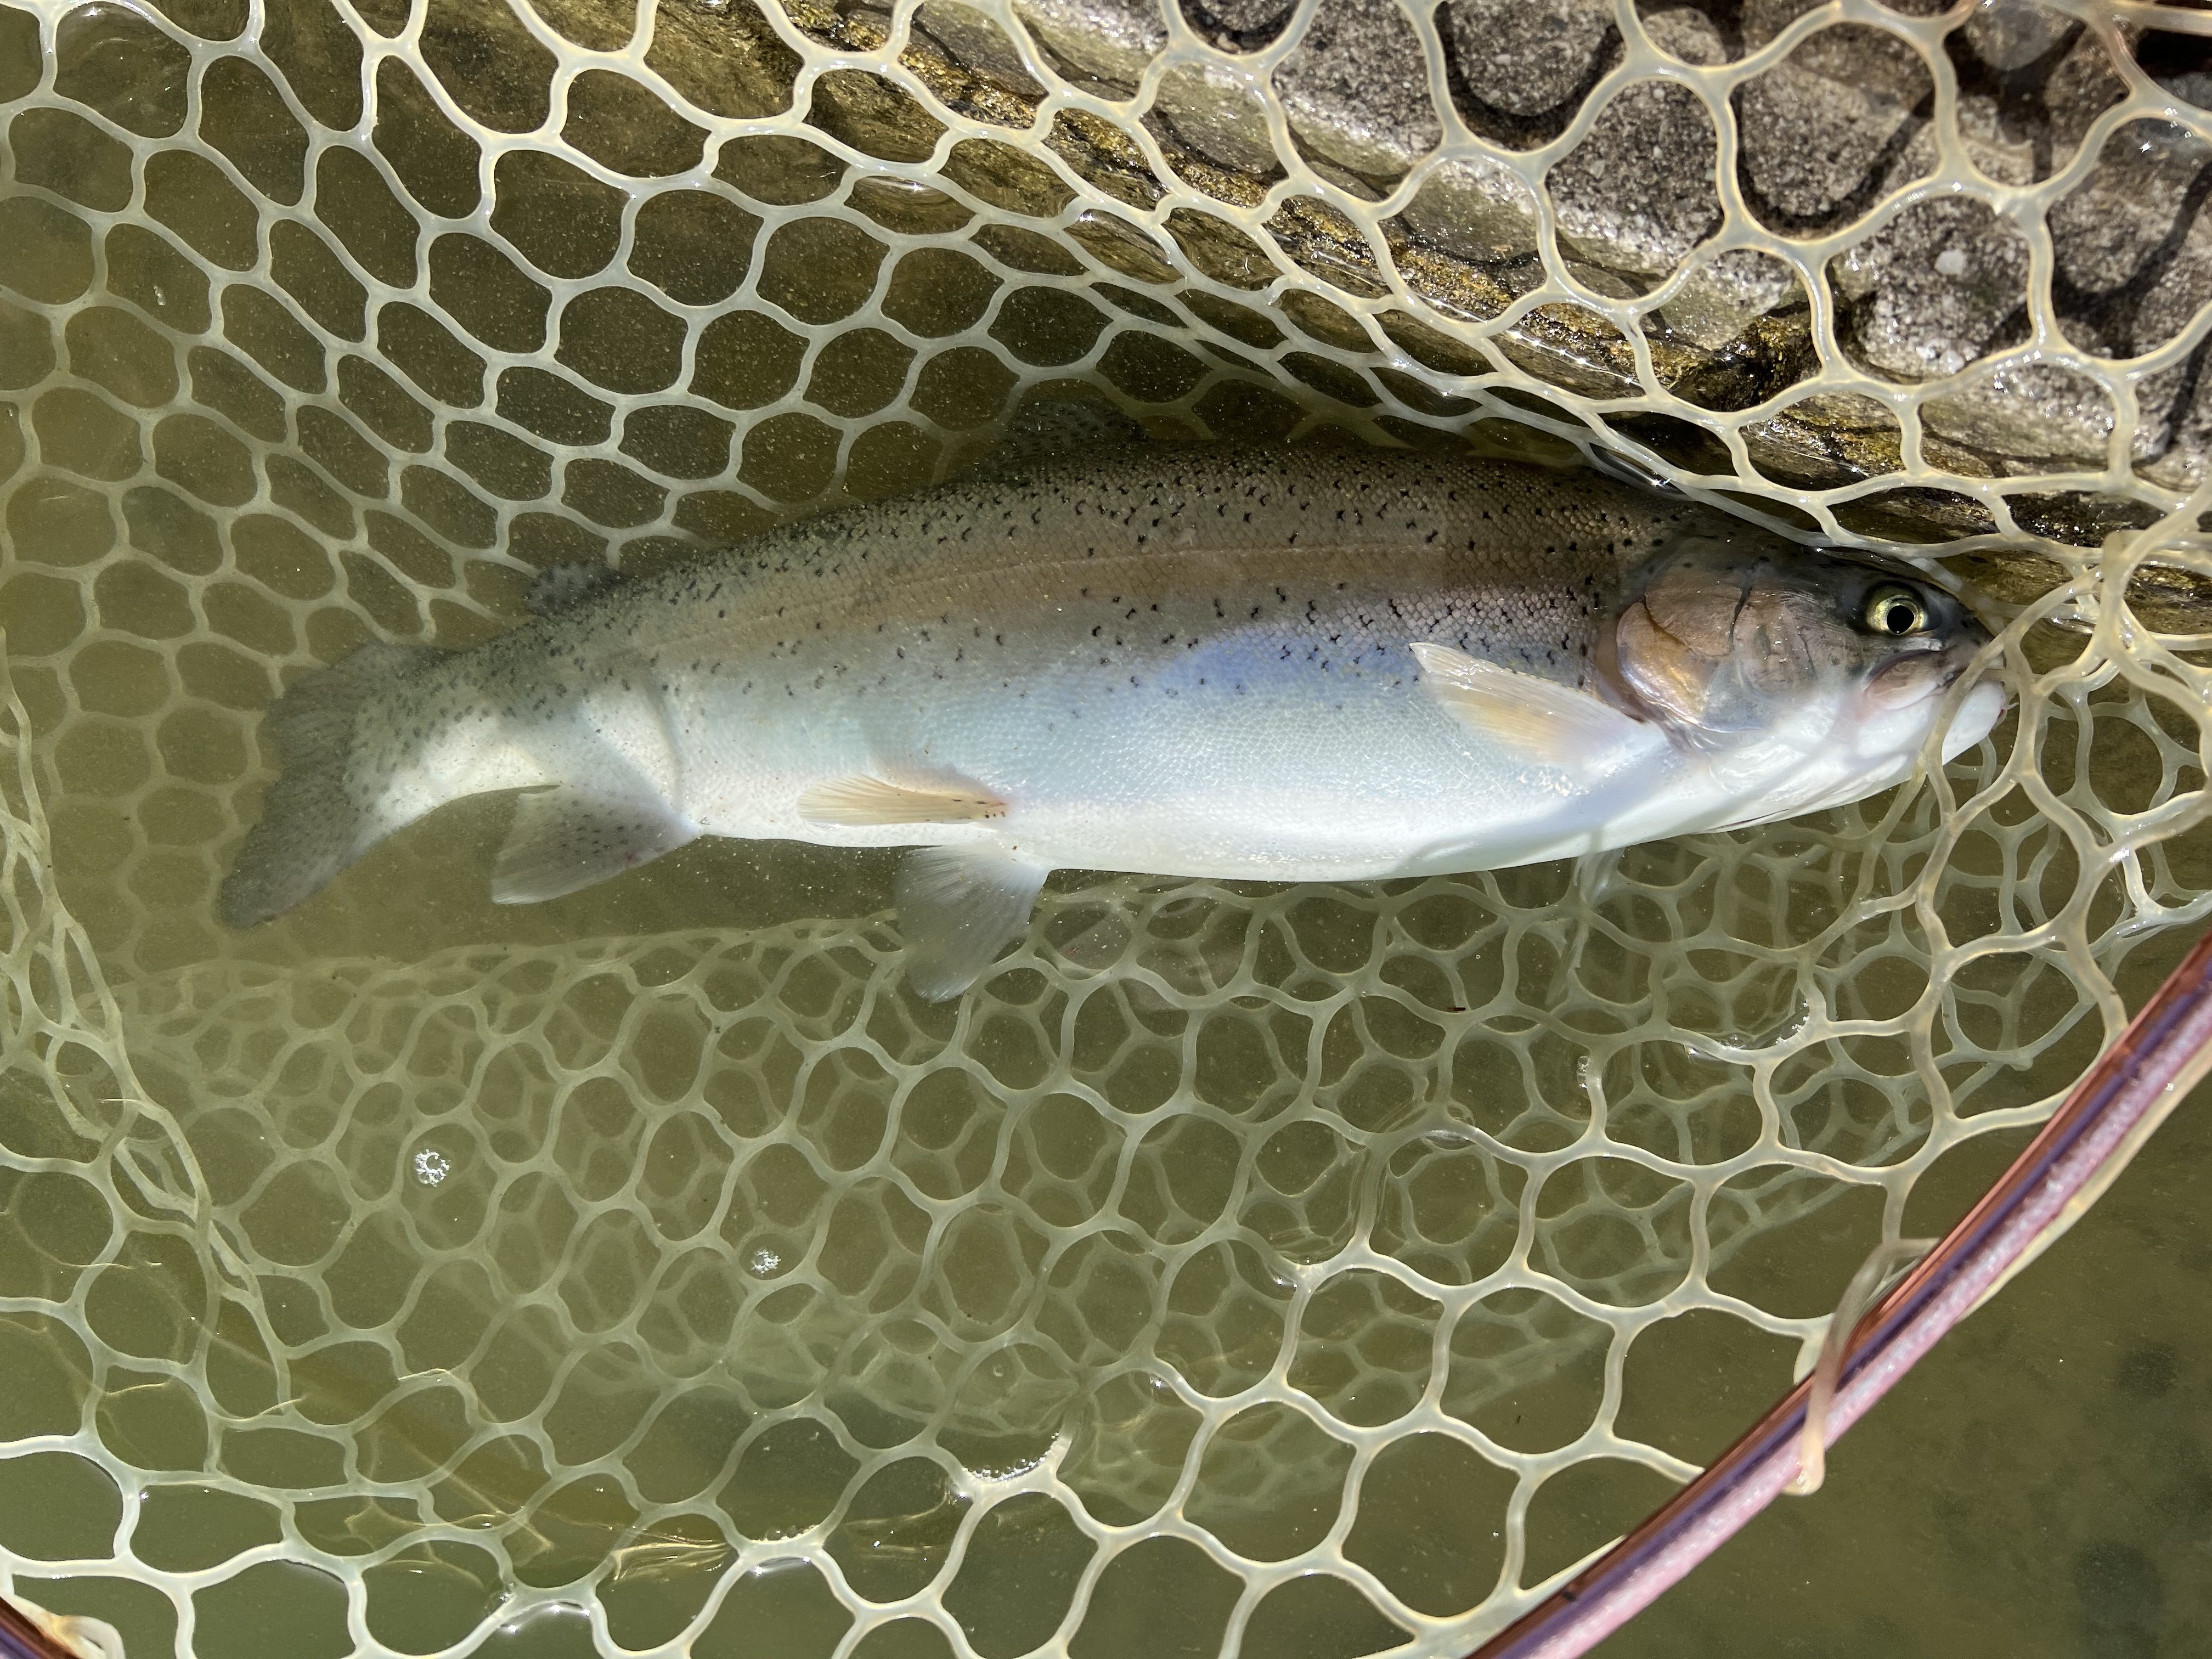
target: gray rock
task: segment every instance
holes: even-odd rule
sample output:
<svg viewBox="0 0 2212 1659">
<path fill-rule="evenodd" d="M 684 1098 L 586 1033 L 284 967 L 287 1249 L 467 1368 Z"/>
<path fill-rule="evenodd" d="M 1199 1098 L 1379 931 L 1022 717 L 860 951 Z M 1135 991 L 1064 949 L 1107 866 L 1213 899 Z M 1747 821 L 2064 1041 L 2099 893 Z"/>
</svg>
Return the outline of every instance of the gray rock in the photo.
<svg viewBox="0 0 2212 1659">
<path fill-rule="evenodd" d="M 2000 99 L 1984 94 L 1964 93 L 1959 100 L 1957 129 L 1961 143 L 1976 170 L 1996 183 L 2021 186 L 2034 182 L 2041 172 L 2037 134 L 2022 131 L 2015 123 L 2008 120 Z M 1936 129 L 1932 125 L 1921 128 L 1908 148 L 1904 171 L 1915 174 L 1933 172 L 1938 164 Z"/>
<path fill-rule="evenodd" d="M 1535 252 L 1538 246 L 1539 204 L 1534 193 L 1517 174 L 1501 162 L 1477 155 L 1441 161 L 1429 170 L 1399 217 L 1405 228 L 1419 240 L 1462 258 L 1484 264 L 1521 258 Z"/>
<path fill-rule="evenodd" d="M 2112 398 L 2101 383 L 2087 375 L 2057 364 L 2002 364 L 1967 378 L 1956 390 L 1926 400 L 1919 407 L 1925 429 L 1984 454 L 2008 472 L 2044 471 L 2055 460 L 2091 470 L 2102 469 L 2116 419 Z"/>
<path fill-rule="evenodd" d="M 1919 54 L 1896 35 L 1866 25 L 1845 24 L 1820 31 L 1803 42 L 1780 64 L 1743 86 L 1736 97 L 1743 172 L 1754 194 L 1753 207 L 1765 222 L 1781 229 L 1826 228 L 1855 202 L 1913 175 L 1884 161 L 1933 90 L 1933 80 Z"/>
<path fill-rule="evenodd" d="M 2212 218 L 2204 207 L 2212 173 L 2212 145 L 2186 128 L 2160 120 L 2124 125 L 2109 137 L 2087 179 L 2053 206 L 2047 216 L 2059 281 L 2055 287 L 2059 326 L 2071 344 L 2100 356 L 2124 359 L 2154 352 L 2182 333 L 2212 300 Z M 2189 488 L 2203 475 L 2212 440 L 2212 376 L 2203 372 L 2203 349 L 2143 377 L 2136 384 L 2137 425 L 2132 459 L 2146 478 L 2176 488 Z"/>
<path fill-rule="evenodd" d="M 1539 202 L 1502 155 L 1549 141 L 1576 115 L 1576 96 L 1620 55 L 1613 0 L 1450 0 L 1439 10 L 1400 0 L 1322 0 L 1270 79 L 1300 159 L 1330 185 L 1371 199 L 1412 173 L 1419 185 L 1389 228 L 1407 282 L 1448 313 L 1487 318 L 1535 283 Z M 1788 338 L 1804 295 L 1791 265 L 1754 250 L 1703 248 L 1723 223 L 1712 175 L 1717 146 L 1704 105 L 1684 87 L 1652 81 L 1626 88 L 1544 179 L 1571 270 L 1601 294 L 1638 295 L 1689 264 L 1659 316 L 1669 341 L 1720 362 L 1762 362 L 1729 396 L 1771 396 L 1803 368 Z M 1761 222 L 1791 235 L 1833 232 L 1941 164 L 1929 64 L 1905 39 L 1870 20 L 1822 27 L 1735 93 L 1739 176 Z M 2212 301 L 2212 147 L 2182 124 L 2134 120 L 2109 141 L 2090 174 L 2050 211 L 2058 323 L 2075 349 L 2124 360 L 2165 347 Z M 2018 337 L 2025 317 L 2027 242 L 2014 223 L 1963 194 L 1914 204 L 1828 264 L 1842 341 L 1859 363 L 1904 384 L 1959 376 Z M 1944 44 L 1958 82 L 1954 141 L 1979 174 L 1999 185 L 2027 187 L 2067 167 L 2102 112 L 2125 95 L 2129 82 L 2081 19 L 2039 0 L 1980 0 L 1958 18 Z M 1923 411 L 1931 441 L 2010 471 L 2081 464 L 2100 453 L 2114 414 L 2094 377 L 2050 364 L 1996 370 L 1932 391 Z M 1150 118 L 1223 170 L 1263 183 L 1291 161 L 1234 55 L 1271 40 L 1296 13 L 1286 0 L 1176 0 L 1192 27 L 1224 54 L 1166 78 Z M 1158 0 L 1015 0 L 1018 15 L 1055 59 L 1096 84 L 1127 90 L 1166 44 Z M 1638 19 L 1651 43 L 1681 63 L 1717 64 L 1770 43 L 1818 0 L 1656 0 Z M 2212 374 L 2183 362 L 2139 380 L 2134 460 L 2148 477 L 2191 482 L 2212 448 Z M 1012 85 L 1022 73 L 981 13 L 955 0 L 927 0 L 918 21 L 958 59 Z M 1421 35 L 1440 25 L 1468 135 L 1431 106 Z M 1897 0 L 1898 15 L 1938 15 L 1942 0 Z"/>
<path fill-rule="evenodd" d="M 1632 83 L 1607 103 L 1583 142 L 1551 169 L 1546 179 L 1561 236 L 1578 256 L 1618 270 L 1650 276 L 1670 275 L 1691 249 L 1717 229 L 1723 216 L 1713 184 L 1717 139 L 1705 105 L 1688 88 L 1668 80 Z"/>
<path fill-rule="evenodd" d="M 1153 0 L 1015 0 L 1015 12 L 1045 49 L 1083 74 L 1120 88 L 1133 87 L 1166 42 L 1166 20 Z"/>
<path fill-rule="evenodd" d="M 1441 123 L 1427 94 L 1427 63 L 1411 21 L 1395 0 L 1322 0 L 1303 40 L 1276 70 L 1272 81 L 1295 139 L 1310 160 L 1377 183 L 1395 182 L 1437 146 L 1443 137 Z"/>
<path fill-rule="evenodd" d="M 953 59 L 1030 97 L 1041 96 L 1046 89 L 1028 73 L 1013 43 L 994 21 L 981 12 L 956 0 L 926 0 L 915 15 L 918 26 L 944 47 Z"/>
<path fill-rule="evenodd" d="M 1279 32 L 1295 7 L 1295 0 L 1182 0 L 1182 9 L 1187 21 L 1197 32 L 1224 49 L 1232 51 L 1252 50 L 1269 43 Z"/>
<path fill-rule="evenodd" d="M 2129 31 L 2130 44 L 2136 64 L 2159 88 L 2197 108 L 2212 108 L 2212 57 L 2208 57 L 2205 38 L 2196 33 L 2138 27 Z"/>
<path fill-rule="evenodd" d="M 2075 25 L 2076 19 L 2028 0 L 1980 0 L 1963 31 L 1966 43 L 1984 63 L 2002 72 L 2024 69 L 2055 47 Z"/>
<path fill-rule="evenodd" d="M 1739 26 L 1747 52 L 1754 51 L 1766 45 L 1798 17 L 1817 8 L 1824 0 L 1744 0 Z"/>
<path fill-rule="evenodd" d="M 1589 76 L 1613 27 L 1610 0 L 1452 0 L 1449 9 L 1454 56 L 1471 94 L 1483 102 L 1516 115 L 1534 116 L 1553 110 L 1578 88 Z"/>
<path fill-rule="evenodd" d="M 2208 453 L 2212 451 L 2212 377 L 2185 362 L 2142 377 L 2136 387 L 2139 421 L 2135 461 L 2137 470 L 2151 482 L 2178 489 L 2193 488 L 2206 474 Z"/>
<path fill-rule="evenodd" d="M 1645 14 L 1640 18 L 1647 35 L 1662 51 L 1686 63 L 1701 65 L 1717 64 L 1730 60 L 1728 46 L 1713 19 L 1704 11 L 1690 6 L 1677 6 Z"/>
<path fill-rule="evenodd" d="M 2098 115 L 2126 96 L 2128 85 L 2098 38 L 2084 30 L 2051 71 L 2043 88 L 2042 105 L 2050 119 L 2055 163 L 2061 165 L 2077 150 Z"/>
<path fill-rule="evenodd" d="M 2059 325 L 2073 344 L 2108 356 L 2131 357 L 2155 349 L 2179 332 L 2212 295 L 2212 222 L 2203 211 L 2202 182 L 2212 163 L 2212 145 L 2186 129 L 2163 121 L 2136 121 L 2123 125 L 2110 137 L 2088 176 L 2047 214 L 2057 268 L 2065 287 L 2058 296 Z"/>
<path fill-rule="evenodd" d="M 1948 196 L 1920 202 L 1900 211 L 1874 234 L 1830 262 L 1830 280 L 1845 305 L 1844 343 L 1868 368 L 1894 379 L 1911 381 L 1954 374 L 1987 353 L 2025 305 L 2028 257 L 2027 240 L 2016 225 L 1974 197 Z"/>
<path fill-rule="evenodd" d="M 1660 313 L 1662 320 L 1673 332 L 1708 350 L 1719 350 L 1738 337 L 1753 321 L 1786 303 L 1802 299 L 1802 285 L 1794 265 L 1758 249 L 1740 248 L 1721 251 L 1698 260 Z"/>
<path fill-rule="evenodd" d="M 1177 139 L 1212 161 L 1261 179 L 1279 175 L 1282 165 L 1271 143 L 1266 103 L 1249 76 L 1222 63 L 1177 63 L 1161 76 L 1153 106 L 1153 114 L 1164 119 Z"/>
</svg>

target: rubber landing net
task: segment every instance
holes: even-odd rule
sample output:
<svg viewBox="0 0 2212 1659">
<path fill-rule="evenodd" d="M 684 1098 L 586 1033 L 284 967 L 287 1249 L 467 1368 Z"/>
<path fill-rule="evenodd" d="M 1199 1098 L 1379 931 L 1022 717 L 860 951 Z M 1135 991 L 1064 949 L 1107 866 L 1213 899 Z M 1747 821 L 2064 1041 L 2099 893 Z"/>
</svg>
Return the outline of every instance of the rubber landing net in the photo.
<svg viewBox="0 0 2212 1659">
<path fill-rule="evenodd" d="M 2202 311 L 2094 339 L 2071 327 L 2049 223 L 2144 166 L 2200 166 L 2207 120 L 2130 53 L 2180 14 L 2002 7 L 1572 12 L 1601 43 L 1554 119 L 1484 123 L 1463 63 L 1481 30 L 1341 0 L 1170 14 L 1109 6 L 561 0 L 107 0 L 0 9 L 0 362 L 7 698 L 0 1085 L 0 1594 L 118 1631 L 132 1654 L 597 1653 L 955 1656 L 1462 1652 L 1665 1498 L 1810 1364 L 1844 1282 L 1881 1241 L 1942 1231 L 2002 1168 L 2212 907 L 2204 815 L 2206 492 L 2189 446 L 2148 415 L 2204 344 Z M 609 888 L 510 913 L 483 897 L 497 803 L 457 808 L 380 851 L 298 916 L 243 938 L 215 926 L 212 890 L 269 775 L 254 720 L 284 679 L 370 638 L 467 643 L 512 623 L 534 569 L 571 558 L 646 568 L 817 506 L 921 484 L 985 453 L 1024 409 L 1077 399 L 1164 436 L 1429 443 L 1575 465 L 1600 447 L 1806 537 L 1919 548 L 2000 623 L 2017 713 L 1938 779 L 1811 820 L 1501 874 L 1334 890 L 1063 877 L 1021 951 L 955 1006 L 902 994 L 884 861 L 787 848 L 700 845 Z M 1754 208 L 1738 153 L 1838 40 L 1927 85 L 1919 149 L 1826 216 Z M 1961 77 L 2038 40 L 2100 88 L 2086 125 L 2009 171 Z M 1362 113 L 1327 56 L 1357 34 L 1397 101 Z M 1704 157 L 1666 202 L 1634 198 L 1638 146 Z M 1933 307 L 1898 262 L 1962 212 Z M 2019 435 L 2016 398 L 2080 416 Z M 1953 344 L 1899 356 L 1922 323 Z"/>
</svg>

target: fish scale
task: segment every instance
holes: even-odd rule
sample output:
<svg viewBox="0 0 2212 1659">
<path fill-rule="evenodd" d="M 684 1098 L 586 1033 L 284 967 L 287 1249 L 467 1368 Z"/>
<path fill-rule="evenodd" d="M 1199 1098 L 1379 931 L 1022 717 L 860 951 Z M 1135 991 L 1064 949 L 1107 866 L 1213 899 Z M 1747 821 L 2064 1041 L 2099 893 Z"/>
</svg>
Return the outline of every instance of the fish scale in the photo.
<svg viewBox="0 0 2212 1659">
<path fill-rule="evenodd" d="M 1705 508 L 1587 475 L 1371 450 L 1176 451 L 1144 447 L 1050 462 L 800 523 L 635 582 L 550 581 L 537 619 L 470 651 L 392 657 L 392 672 L 306 679 L 271 711 L 276 727 L 349 720 L 349 737 L 320 765 L 281 779 L 225 894 L 232 920 L 250 922 L 312 890 L 372 842 L 451 799 L 527 788 L 493 879 L 501 900 L 549 898 L 638 865 L 700 835 L 931 849 L 909 860 L 902 905 L 927 982 L 955 990 L 985 966 L 1051 868 L 1082 867 L 1234 879 L 1352 880 L 1494 867 L 1769 816 L 1904 776 L 1926 721 L 1852 765 L 1804 763 L 1810 749 L 1833 750 L 1841 684 L 1808 685 L 1787 713 L 1807 729 L 1760 750 L 1734 731 L 1726 768 L 1604 671 L 1616 622 L 1668 548 L 1695 548 L 1735 571 L 1784 570 L 1817 556 Z M 280 851 L 286 822 L 341 812 L 351 829 L 317 832 L 314 870 Z M 1874 580 L 1863 566 L 1838 566 L 1830 585 Z M 1724 635 L 1742 604 L 1716 588 Z"/>
</svg>

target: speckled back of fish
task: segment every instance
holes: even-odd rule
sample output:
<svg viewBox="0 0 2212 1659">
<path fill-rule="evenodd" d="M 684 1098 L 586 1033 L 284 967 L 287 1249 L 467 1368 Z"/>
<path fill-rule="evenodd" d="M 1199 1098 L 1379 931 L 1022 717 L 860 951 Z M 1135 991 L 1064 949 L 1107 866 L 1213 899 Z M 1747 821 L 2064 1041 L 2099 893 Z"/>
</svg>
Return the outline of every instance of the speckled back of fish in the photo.
<svg viewBox="0 0 2212 1659">
<path fill-rule="evenodd" d="M 1680 659 L 1730 668 L 1737 626 L 1756 575 L 1817 557 L 1699 507 L 1583 475 L 1358 449 L 1137 449 L 1038 465 L 797 524 L 647 580 L 584 592 L 497 641 L 455 654 L 384 647 L 293 689 L 270 717 L 288 767 L 224 893 L 227 915 L 247 924 L 303 896 L 380 836 L 453 798 L 529 787 L 495 874 L 495 896 L 520 902 L 574 890 L 704 834 L 923 848 L 902 868 L 899 898 L 927 994 L 960 989 L 1018 927 L 1047 871 L 1069 866 L 1281 879 L 1344 879 L 1486 867 L 1759 817 L 1901 776 L 1911 758 L 1888 734 L 1874 754 L 1808 768 L 1803 752 L 1836 751 L 1838 665 L 1859 647 L 1849 628 L 1802 659 L 1808 696 L 1784 700 L 1802 731 L 1762 759 L 1740 732 L 1701 746 L 1680 704 Z M 1658 569 L 1691 607 L 1683 635 L 1646 627 L 1626 659 L 1620 621 Z M 1881 574 L 1830 560 L 1785 629 Z M 1934 619 L 1942 597 L 1914 591 L 1910 604 Z"/>
<path fill-rule="evenodd" d="M 1410 588 L 1416 572 L 1486 590 L 1502 608 L 1501 641 L 1544 657 L 1588 615 L 1592 591 L 1610 586 L 1672 538 L 1688 532 L 1750 538 L 1760 533 L 1689 501 L 1637 490 L 1588 473 L 1563 473 L 1513 463 L 1450 460 L 1421 453 L 1346 447 L 1264 452 L 1199 446 L 1121 448 L 1095 459 L 1067 458 L 799 521 L 636 585 L 608 613 L 610 626 L 652 629 L 654 607 L 669 607 L 664 625 L 687 635 L 694 623 L 684 608 L 710 602 L 721 620 L 765 619 L 783 608 L 851 605 L 856 594 L 958 590 L 963 581 L 1012 579 L 1039 591 L 1060 590 L 1063 567 L 1159 560 L 1154 574 L 1123 573 L 1147 592 L 1195 592 L 1194 559 L 1256 553 L 1277 578 L 1329 568 L 1330 581 L 1356 576 Z"/>
</svg>

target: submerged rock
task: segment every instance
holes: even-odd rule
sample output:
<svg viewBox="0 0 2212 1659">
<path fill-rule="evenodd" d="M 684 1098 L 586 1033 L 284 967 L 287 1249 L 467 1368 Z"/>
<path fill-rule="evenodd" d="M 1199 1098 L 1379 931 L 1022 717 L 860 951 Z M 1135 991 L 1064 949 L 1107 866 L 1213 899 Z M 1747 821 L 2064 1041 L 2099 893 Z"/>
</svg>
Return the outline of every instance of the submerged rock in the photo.
<svg viewBox="0 0 2212 1659">
<path fill-rule="evenodd" d="M 2053 321 L 2086 359 L 2127 359 L 2161 349 L 2212 300 L 2212 232 L 2203 183 L 2212 149 L 2191 124 L 2148 119 L 2123 125 L 2084 168 L 2078 149 L 2128 83 L 2095 30 L 2035 0 L 1982 0 L 1942 38 L 1959 99 L 1950 150 L 1936 128 L 1935 69 L 1913 38 L 1870 21 L 1816 27 L 1733 94 L 1734 177 L 1716 178 L 1716 111 L 1692 85 L 1667 78 L 1607 82 L 1633 48 L 1692 66 L 1732 62 L 1780 40 L 1806 9 L 1795 0 L 1654 7 L 1638 16 L 1644 41 L 1625 42 L 1604 0 L 1454 0 L 1434 13 L 1435 33 L 1383 0 L 1324 0 L 1267 81 L 1301 164 L 1352 195 L 1401 203 L 1382 224 L 1395 276 L 1446 317 L 1483 323 L 1549 281 L 1540 228 L 1547 206 L 1572 277 L 1601 296 L 1632 298 L 1674 280 L 1667 301 L 1644 316 L 1662 381 L 1691 403 L 1730 410 L 1772 398 L 1820 364 L 1806 283 L 1774 253 L 1734 246 L 1705 253 L 1735 199 L 1753 223 L 1799 242 L 1838 308 L 1837 341 L 1855 365 L 1881 380 L 1929 391 L 1929 429 L 1954 468 L 1984 477 L 2085 465 L 2114 414 L 2090 364 L 2033 374 L 2025 364 L 1953 389 L 1948 384 L 2032 335 L 2031 225 L 2006 191 L 2073 168 L 2082 176 L 2051 211 Z M 1220 54 L 1210 66 L 1180 63 L 1158 84 L 1152 121 L 1175 171 L 1219 200 L 1254 204 L 1286 164 L 1258 87 L 1237 60 L 1279 45 L 1294 11 L 1279 0 L 1182 0 L 1179 21 Z M 1144 0 L 1021 0 L 1017 12 L 1064 72 L 1127 91 L 1170 44 L 1164 17 Z M 2212 441 L 2212 383 L 2190 359 L 2141 378 L 2130 463 L 2170 489 L 2194 486 Z M 1506 329 L 1505 353 L 1570 390 L 1634 390 L 1619 330 L 1594 314 L 1550 307 Z M 1895 195 L 1951 168 L 1962 153 L 1980 186 L 1899 203 Z M 1357 293 L 1364 256 L 1315 264 L 1288 241 L 1290 258 Z M 1851 482 L 1846 441 L 1808 486 Z M 2187 76 L 2160 58 L 2152 67 L 2185 112 Z M 1540 166 L 1520 158 L 1565 140 L 1565 149 Z M 1438 69 L 1451 100 L 1443 112 L 1431 95 Z"/>
</svg>

